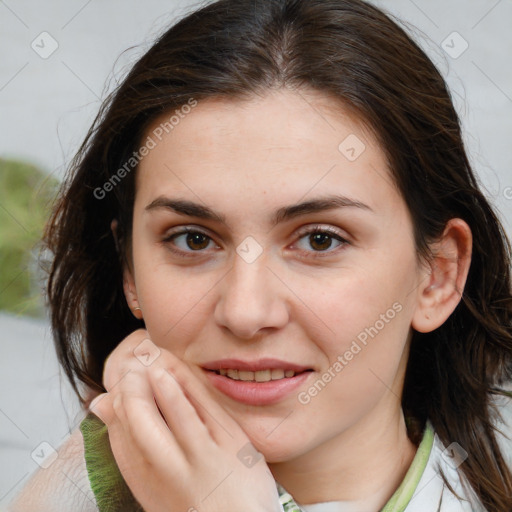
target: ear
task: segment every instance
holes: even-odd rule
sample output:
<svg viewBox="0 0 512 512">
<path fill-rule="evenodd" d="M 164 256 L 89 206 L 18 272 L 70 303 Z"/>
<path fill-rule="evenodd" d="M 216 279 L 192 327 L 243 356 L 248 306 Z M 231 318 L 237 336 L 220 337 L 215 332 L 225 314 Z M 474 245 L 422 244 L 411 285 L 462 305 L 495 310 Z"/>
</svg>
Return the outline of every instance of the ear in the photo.
<svg viewBox="0 0 512 512">
<path fill-rule="evenodd" d="M 137 296 L 135 283 L 132 271 L 127 264 L 123 266 L 123 289 L 127 303 L 133 314 L 137 319 L 142 320 L 143 317 Z M 117 250 L 119 250 L 117 231 L 118 222 L 115 218 L 111 223 L 111 228 Z"/>
<path fill-rule="evenodd" d="M 425 333 L 433 331 L 444 323 L 452 313 L 460 302 L 470 267 L 472 250 L 472 233 L 466 222 L 458 218 L 454 218 L 448 222 L 440 239 L 431 246 L 433 257 L 426 265 L 422 281 L 417 290 L 417 305 L 412 320 L 412 326 L 416 331 Z"/>
</svg>

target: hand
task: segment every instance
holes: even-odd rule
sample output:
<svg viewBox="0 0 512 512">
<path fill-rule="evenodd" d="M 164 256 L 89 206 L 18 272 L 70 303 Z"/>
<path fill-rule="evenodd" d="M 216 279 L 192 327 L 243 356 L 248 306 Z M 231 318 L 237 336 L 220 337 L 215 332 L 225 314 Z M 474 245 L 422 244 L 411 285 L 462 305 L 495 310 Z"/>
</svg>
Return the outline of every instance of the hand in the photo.
<svg viewBox="0 0 512 512">
<path fill-rule="evenodd" d="M 108 427 L 111 448 L 122 475 L 135 497 L 147 512 L 281 512 L 275 481 L 263 457 L 252 466 L 250 459 L 243 459 L 243 454 L 258 456 L 249 439 L 235 420 L 210 396 L 209 392 L 185 363 L 166 350 L 155 345 L 150 341 L 147 331 L 141 329 L 136 331 L 123 340 L 106 360 L 104 371 L 104 385 L 108 392 L 97 397 L 89 407 Z M 144 357 L 149 361 L 159 354 L 147 367 L 135 354 L 140 346 L 144 347 Z"/>
</svg>

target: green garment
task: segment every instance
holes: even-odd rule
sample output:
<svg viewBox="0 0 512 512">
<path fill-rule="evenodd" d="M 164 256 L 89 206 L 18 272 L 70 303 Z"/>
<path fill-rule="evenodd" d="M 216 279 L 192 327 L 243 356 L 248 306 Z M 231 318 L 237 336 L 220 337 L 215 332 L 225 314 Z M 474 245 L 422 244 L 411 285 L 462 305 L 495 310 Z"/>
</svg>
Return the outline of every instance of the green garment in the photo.
<svg viewBox="0 0 512 512">
<path fill-rule="evenodd" d="M 100 512 L 144 512 L 142 507 L 137 502 L 123 478 L 115 461 L 110 445 L 107 426 L 93 413 L 89 413 L 87 417 L 81 422 L 80 427 L 84 442 L 84 453 L 88 475 L 92 490 L 95 496 L 97 505 Z"/>
<path fill-rule="evenodd" d="M 79 425 L 83 436 L 86 466 L 92 490 L 95 496 L 99 512 L 143 512 L 142 507 L 138 504 L 124 480 L 118 468 L 112 453 L 108 436 L 107 426 L 92 412 Z M 428 421 L 423 436 L 413 461 L 402 483 L 381 512 L 404 512 L 414 493 L 426 466 L 433 445 L 434 433 L 431 425 Z M 300 512 L 300 508 L 282 486 L 276 483 L 279 494 L 279 498 L 285 512 Z"/>
</svg>

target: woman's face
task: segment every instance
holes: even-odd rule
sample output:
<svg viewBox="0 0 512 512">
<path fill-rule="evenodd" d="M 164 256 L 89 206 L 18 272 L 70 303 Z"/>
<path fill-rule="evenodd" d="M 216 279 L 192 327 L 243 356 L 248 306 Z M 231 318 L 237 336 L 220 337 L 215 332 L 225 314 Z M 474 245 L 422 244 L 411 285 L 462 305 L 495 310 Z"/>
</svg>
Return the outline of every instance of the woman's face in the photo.
<svg viewBox="0 0 512 512">
<path fill-rule="evenodd" d="M 392 182 L 384 153 L 369 132 L 331 100 L 318 92 L 274 92 L 246 101 L 208 100 L 183 110 L 163 129 L 173 112 L 155 121 L 143 139 L 151 148 L 137 169 L 133 227 L 133 273 L 125 272 L 125 289 L 135 293 L 151 339 L 186 362 L 215 398 L 239 423 L 269 462 L 289 461 L 350 432 L 351 438 L 364 437 L 400 415 L 400 398 L 412 317 L 417 306 L 417 289 L 426 272 L 417 262 L 411 221 L 405 203 Z M 224 377 L 213 370 L 231 370 Z M 126 291 L 131 307 L 133 295 Z"/>
</svg>

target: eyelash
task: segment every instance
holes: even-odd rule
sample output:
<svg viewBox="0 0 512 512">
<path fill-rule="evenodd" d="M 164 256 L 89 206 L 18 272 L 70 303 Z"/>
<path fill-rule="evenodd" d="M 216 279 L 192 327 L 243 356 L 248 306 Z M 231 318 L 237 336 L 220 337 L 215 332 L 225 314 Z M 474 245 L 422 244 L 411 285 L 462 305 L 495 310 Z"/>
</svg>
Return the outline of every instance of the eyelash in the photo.
<svg viewBox="0 0 512 512">
<path fill-rule="evenodd" d="M 309 256 L 307 257 L 315 258 L 329 256 L 341 250 L 350 243 L 344 238 L 334 229 L 329 227 L 315 226 L 316 227 L 301 230 L 298 235 L 300 240 L 303 238 L 319 233 L 326 234 L 330 237 L 340 242 L 339 246 L 333 250 L 317 251 L 300 251 L 303 252 L 310 252 L 317 253 L 313 256 Z M 203 252 L 203 250 L 191 251 L 185 251 L 173 248 L 170 243 L 177 237 L 188 234 L 200 234 L 208 238 L 213 241 L 211 237 L 200 229 L 186 227 L 178 231 L 169 235 L 162 240 L 162 243 L 165 244 L 170 251 L 182 257 L 195 257 L 199 253 Z"/>
</svg>

